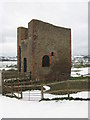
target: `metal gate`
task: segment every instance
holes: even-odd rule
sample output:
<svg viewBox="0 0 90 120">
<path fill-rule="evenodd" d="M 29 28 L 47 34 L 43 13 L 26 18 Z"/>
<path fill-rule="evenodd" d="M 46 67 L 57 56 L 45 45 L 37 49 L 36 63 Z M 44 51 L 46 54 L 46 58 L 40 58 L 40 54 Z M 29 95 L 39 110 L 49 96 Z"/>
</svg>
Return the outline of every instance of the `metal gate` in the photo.
<svg viewBox="0 0 90 120">
<path fill-rule="evenodd" d="M 29 90 L 22 93 L 22 99 L 26 101 L 40 101 L 41 99 L 41 91 L 37 90 L 30 90 L 32 91 Z"/>
</svg>

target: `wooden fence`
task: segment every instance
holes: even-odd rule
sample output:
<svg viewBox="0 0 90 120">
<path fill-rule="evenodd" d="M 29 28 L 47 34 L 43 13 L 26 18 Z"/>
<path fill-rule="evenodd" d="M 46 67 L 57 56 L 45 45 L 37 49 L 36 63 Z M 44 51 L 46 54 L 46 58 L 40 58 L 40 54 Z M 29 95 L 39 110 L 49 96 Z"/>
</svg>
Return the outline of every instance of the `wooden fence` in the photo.
<svg viewBox="0 0 90 120">
<path fill-rule="evenodd" d="M 41 99 L 43 99 L 43 88 L 42 84 L 36 84 L 38 83 L 30 80 L 29 81 L 29 76 L 27 74 L 23 74 L 19 73 L 16 71 L 2 71 L 2 95 L 3 95 L 11 97 L 15 97 L 19 99 L 23 97 L 22 95 L 22 91 L 30 90 L 34 89 L 38 89 L 37 88 L 41 90 Z"/>
<path fill-rule="evenodd" d="M 10 97 L 14 97 L 19 98 L 17 99 L 23 98 L 23 94 L 22 93 L 23 91 L 32 90 L 41 90 L 41 99 L 45 98 L 44 97 L 44 93 L 50 93 L 57 94 L 64 91 L 65 92 L 69 95 L 67 96 L 70 97 L 70 92 L 73 91 L 71 92 L 78 91 L 83 91 L 87 89 L 88 91 L 88 80 L 87 83 L 86 87 L 84 90 L 84 86 L 80 89 L 79 90 L 79 86 L 78 85 L 80 84 L 76 84 L 78 86 L 77 88 L 75 87 L 75 89 L 71 89 L 75 86 L 73 86 L 71 88 L 70 84 L 71 80 L 67 80 L 66 82 L 64 81 L 52 81 L 51 83 L 46 81 L 46 82 L 42 80 L 38 81 L 35 81 L 29 80 L 29 78 L 28 74 L 23 74 L 19 73 L 16 71 L 2 71 L 2 95 L 8 96 Z M 54 89 L 51 91 L 44 91 L 43 85 L 44 86 L 52 86 L 52 89 L 55 85 L 56 87 L 59 83 L 61 85 L 61 89 L 60 86 L 56 89 Z M 75 83 L 73 82 L 76 82 L 76 80 L 72 82 Z M 80 82 L 82 83 L 84 83 L 85 82 Z M 80 81 L 80 80 L 78 81 L 79 83 Z M 85 84 L 81 84 L 83 85 Z"/>
</svg>

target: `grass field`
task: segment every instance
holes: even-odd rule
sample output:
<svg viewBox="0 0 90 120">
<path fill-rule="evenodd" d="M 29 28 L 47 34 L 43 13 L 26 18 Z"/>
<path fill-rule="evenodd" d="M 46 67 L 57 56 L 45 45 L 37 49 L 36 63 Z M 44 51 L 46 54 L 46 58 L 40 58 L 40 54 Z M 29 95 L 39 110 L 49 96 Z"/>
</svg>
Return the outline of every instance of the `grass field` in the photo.
<svg viewBox="0 0 90 120">
<path fill-rule="evenodd" d="M 48 91 L 47 92 L 49 93 L 56 94 L 60 95 L 59 94 L 61 95 L 62 94 L 67 94 L 69 92 L 70 93 L 74 93 L 82 91 L 89 91 L 90 89 L 90 85 L 89 87 L 90 80 L 86 79 L 81 79 L 81 78 L 77 80 L 72 79 L 74 80 L 72 80 L 64 81 L 60 83 L 56 84 L 53 84 L 49 85 L 51 89 Z"/>
</svg>

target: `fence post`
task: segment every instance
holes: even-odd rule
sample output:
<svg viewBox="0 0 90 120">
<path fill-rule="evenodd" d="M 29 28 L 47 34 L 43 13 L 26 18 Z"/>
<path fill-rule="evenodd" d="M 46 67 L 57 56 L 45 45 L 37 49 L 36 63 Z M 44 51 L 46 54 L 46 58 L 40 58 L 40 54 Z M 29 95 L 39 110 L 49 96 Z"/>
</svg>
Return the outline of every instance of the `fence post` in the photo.
<svg viewBox="0 0 90 120">
<path fill-rule="evenodd" d="M 3 70 L 1 73 L 2 78 L 1 79 L 2 84 L 1 82 L 2 86 L 2 89 L 1 87 L 2 91 L 2 95 L 4 95 L 4 79 Z"/>
<path fill-rule="evenodd" d="M 19 97 L 19 78 L 18 80 L 18 99 Z"/>
<path fill-rule="evenodd" d="M 12 98 L 13 96 L 13 81 L 11 79 L 11 88 Z"/>
<path fill-rule="evenodd" d="M 22 93 L 22 89 L 21 92 L 21 100 L 23 98 Z"/>
<path fill-rule="evenodd" d="M 70 89 L 69 82 L 67 79 L 67 88 L 68 96 L 68 100 L 70 98 L 69 87 Z"/>
<path fill-rule="evenodd" d="M 43 88 L 43 84 L 41 84 L 41 100 L 44 99 Z"/>
<path fill-rule="evenodd" d="M 22 91 L 22 76 L 20 80 L 21 80 L 21 100 L 23 98 Z"/>
</svg>

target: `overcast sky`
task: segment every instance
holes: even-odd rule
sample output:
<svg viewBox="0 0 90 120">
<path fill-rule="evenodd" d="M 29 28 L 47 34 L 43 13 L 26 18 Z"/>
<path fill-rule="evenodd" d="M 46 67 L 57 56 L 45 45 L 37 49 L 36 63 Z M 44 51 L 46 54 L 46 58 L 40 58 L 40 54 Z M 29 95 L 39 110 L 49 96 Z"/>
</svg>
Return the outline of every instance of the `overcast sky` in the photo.
<svg viewBox="0 0 90 120">
<path fill-rule="evenodd" d="M 52 24 L 64 27 L 71 28 L 72 32 L 72 55 L 87 55 L 88 53 L 88 1 L 86 0 L 81 0 L 77 2 L 67 2 L 64 0 L 61 1 L 59 0 L 59 2 L 55 0 L 57 2 L 52 1 L 54 2 L 42 2 L 39 0 L 36 2 L 29 2 L 25 1 L 27 2 L 10 2 L 11 1 L 5 2 L 0 2 L 0 57 L 1 55 L 10 56 L 16 56 L 17 54 L 17 27 L 21 26 L 28 27 L 28 22 L 30 22 L 32 18 L 33 19 L 38 19 L 43 21 L 48 22 Z M 71 0 L 73 1 L 75 0 Z"/>
</svg>

